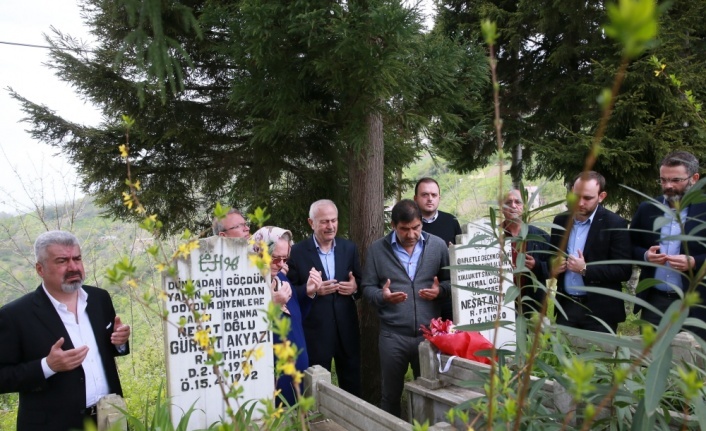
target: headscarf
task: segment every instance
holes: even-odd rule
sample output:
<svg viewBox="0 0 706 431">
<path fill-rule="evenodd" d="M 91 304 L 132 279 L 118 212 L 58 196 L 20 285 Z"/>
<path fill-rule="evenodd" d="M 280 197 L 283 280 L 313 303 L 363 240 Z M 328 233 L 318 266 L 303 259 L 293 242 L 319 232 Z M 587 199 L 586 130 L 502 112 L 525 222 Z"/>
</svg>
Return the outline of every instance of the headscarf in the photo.
<svg viewBox="0 0 706 431">
<path fill-rule="evenodd" d="M 289 244 L 291 248 L 293 235 L 292 235 L 291 231 L 273 226 L 266 226 L 259 229 L 251 236 L 252 248 L 252 252 L 258 254 L 262 251 L 260 247 L 262 242 L 264 242 L 268 248 L 269 255 L 273 252 L 275 245 L 285 234 L 289 234 Z"/>
</svg>

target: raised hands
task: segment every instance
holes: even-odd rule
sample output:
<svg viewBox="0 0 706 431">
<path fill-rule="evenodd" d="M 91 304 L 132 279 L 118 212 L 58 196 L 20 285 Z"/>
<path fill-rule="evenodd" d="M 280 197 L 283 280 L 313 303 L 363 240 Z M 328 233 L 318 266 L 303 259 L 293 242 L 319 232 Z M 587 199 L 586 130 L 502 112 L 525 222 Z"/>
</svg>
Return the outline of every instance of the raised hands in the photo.
<svg viewBox="0 0 706 431">
<path fill-rule="evenodd" d="M 272 295 L 272 301 L 280 305 L 284 305 L 288 302 L 292 295 L 292 290 L 289 282 L 283 282 L 275 278 L 272 283 L 277 285 L 273 288 Z"/>
<path fill-rule="evenodd" d="M 130 326 L 122 323 L 120 317 L 116 315 L 114 323 L 114 331 L 111 336 L 111 343 L 116 346 L 124 345 L 128 342 L 130 335 L 131 331 Z"/>
<path fill-rule="evenodd" d="M 52 371 L 57 372 L 70 371 L 80 366 L 86 357 L 88 352 L 88 347 L 84 345 L 80 347 L 68 350 L 62 350 L 61 347 L 64 343 L 64 339 L 62 336 L 51 348 L 48 356 L 47 357 L 47 364 Z"/>
<path fill-rule="evenodd" d="M 419 294 L 420 298 L 428 300 L 432 300 L 436 299 L 440 291 L 438 278 L 435 275 L 433 283 L 431 287 L 426 289 L 420 289 Z"/>
<path fill-rule="evenodd" d="M 386 283 L 382 288 L 383 300 L 388 303 L 395 304 L 401 303 L 407 299 L 407 294 L 403 292 L 391 292 L 390 287 L 391 282 L 389 278 Z"/>
<path fill-rule="evenodd" d="M 352 270 L 349 274 L 348 281 L 343 281 L 339 283 L 338 293 L 342 295 L 350 295 L 354 294 L 357 290 L 357 284 L 354 276 L 353 275 Z"/>
</svg>

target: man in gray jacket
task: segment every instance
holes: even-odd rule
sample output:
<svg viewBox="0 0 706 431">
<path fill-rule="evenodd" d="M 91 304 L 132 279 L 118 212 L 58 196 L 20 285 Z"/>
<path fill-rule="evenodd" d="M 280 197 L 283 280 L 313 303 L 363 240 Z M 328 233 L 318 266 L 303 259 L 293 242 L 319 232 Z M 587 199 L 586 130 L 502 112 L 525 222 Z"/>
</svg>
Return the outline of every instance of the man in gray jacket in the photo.
<svg viewBox="0 0 706 431">
<path fill-rule="evenodd" d="M 402 200 L 393 207 L 391 216 L 393 232 L 375 242 L 369 247 L 362 279 L 363 296 L 378 309 L 380 320 L 379 346 L 382 381 L 382 392 L 381 409 L 400 417 L 400 401 L 406 372 L 410 363 L 415 377 L 420 375 L 419 365 L 418 346 L 423 339 L 419 325 L 428 325 L 432 319 L 440 316 L 442 300 L 450 295 L 450 274 L 448 270 L 449 261 L 448 248 L 444 240 L 422 231 L 422 216 L 418 206 L 413 200 Z"/>
</svg>

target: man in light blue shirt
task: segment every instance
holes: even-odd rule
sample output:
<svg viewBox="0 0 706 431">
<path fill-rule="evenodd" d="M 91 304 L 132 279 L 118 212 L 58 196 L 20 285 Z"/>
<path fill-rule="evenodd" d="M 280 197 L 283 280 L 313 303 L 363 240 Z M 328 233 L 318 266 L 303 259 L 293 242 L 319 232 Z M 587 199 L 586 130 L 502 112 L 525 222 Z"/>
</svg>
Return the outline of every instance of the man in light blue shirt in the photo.
<svg viewBox="0 0 706 431">
<path fill-rule="evenodd" d="M 703 236 L 702 228 L 706 220 L 706 203 L 694 202 L 686 206 L 682 205 L 682 200 L 685 195 L 700 178 L 698 159 L 692 154 L 685 151 L 677 151 L 666 155 L 660 164 L 658 181 L 664 195 L 656 198 L 657 203 L 650 201 L 641 203 L 631 222 L 631 236 L 633 248 L 632 259 L 651 263 L 641 267 L 640 281 L 655 278 L 659 282 L 654 286 L 639 292 L 638 296 L 652 305 L 662 313 L 676 300 L 681 298 L 696 273 L 706 263 L 706 248 L 702 241 L 694 240 L 680 241 L 679 235 Z M 663 316 L 635 305 L 635 313 L 642 311 L 641 318 L 657 326 Z M 700 306 L 689 309 L 689 316 L 701 320 L 706 320 L 706 310 Z M 694 286 L 695 291 L 700 294 L 702 301 L 706 298 L 706 286 L 701 282 Z M 706 331 L 697 327 L 687 327 L 695 334 L 706 340 Z"/>
<path fill-rule="evenodd" d="M 571 213 L 561 214 L 554 219 L 554 224 L 566 229 L 552 228 L 551 243 L 565 258 L 562 263 L 553 268 L 557 281 L 558 294 L 557 299 L 561 309 L 557 313 L 557 323 L 568 326 L 600 332 L 616 331 L 619 323 L 625 320 L 625 309 L 623 301 L 610 296 L 587 292 L 582 286 L 601 287 L 621 291 L 623 282 L 630 278 L 632 271 L 631 264 L 605 262 L 610 260 L 627 261 L 631 255 L 630 241 L 626 221 L 600 205 L 606 197 L 604 177 L 595 171 L 588 171 L 577 176 L 574 181 L 572 191 L 577 196 L 572 218 Z M 599 261 L 605 263 L 597 264 L 590 263 Z"/>
</svg>

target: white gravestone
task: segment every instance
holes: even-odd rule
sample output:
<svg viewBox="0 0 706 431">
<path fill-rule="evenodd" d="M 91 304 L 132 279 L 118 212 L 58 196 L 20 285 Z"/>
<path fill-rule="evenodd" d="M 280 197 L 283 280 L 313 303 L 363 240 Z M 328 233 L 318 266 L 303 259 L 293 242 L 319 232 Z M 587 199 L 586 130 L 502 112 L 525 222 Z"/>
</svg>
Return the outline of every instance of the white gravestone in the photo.
<svg viewBox="0 0 706 431">
<path fill-rule="evenodd" d="M 479 265 L 485 268 L 469 269 L 451 269 L 452 297 L 453 309 L 456 325 L 478 324 L 495 321 L 498 314 L 498 304 L 501 303 L 500 320 L 513 322 L 512 325 L 501 327 L 498 333 L 496 347 L 514 351 L 516 342 L 515 329 L 515 301 L 505 302 L 505 296 L 511 285 L 512 269 L 509 259 L 510 245 L 508 240 L 505 244 L 505 253 L 500 253 L 500 247 L 494 239 L 488 219 L 481 219 L 464 226 L 465 233 L 457 237 L 457 244 L 449 248 L 451 265 Z M 494 329 L 479 331 L 487 340 L 494 342 Z M 453 286 L 465 286 L 481 290 L 481 292 L 463 289 Z M 498 269 L 502 260 L 503 278 L 501 283 Z M 482 291 L 495 292 L 500 294 L 485 293 Z M 472 240 L 474 245 L 466 247 Z"/>
<path fill-rule="evenodd" d="M 165 325 L 165 353 L 167 368 L 167 386 L 172 405 L 172 420 L 175 426 L 183 414 L 193 405 L 195 410 L 190 419 L 188 429 L 204 429 L 213 423 L 226 418 L 226 405 L 212 366 L 206 364 L 207 355 L 194 340 L 196 324 L 180 296 L 178 286 L 184 286 L 189 279 L 195 284 L 196 297 L 195 306 L 198 312 L 211 316 L 203 327 L 210 328 L 210 336 L 216 336 L 215 351 L 222 353 L 225 363 L 223 367 L 229 374 L 228 379 L 244 387 L 243 398 L 238 400 L 240 406 L 247 400 L 256 400 L 274 397 L 274 373 L 272 335 L 264 320 L 271 295 L 266 279 L 249 260 L 247 240 L 214 236 L 199 241 L 200 247 L 191 253 L 189 260 L 179 259 L 178 264 L 178 279 L 163 278 L 163 288 L 167 296 L 166 308 L 169 313 Z M 246 352 L 261 347 L 264 354 L 258 360 L 253 356 L 249 359 L 251 371 L 249 375 L 243 372 Z M 203 301 L 203 295 L 210 295 L 212 299 L 208 306 Z M 179 330 L 180 319 L 187 319 L 186 325 Z M 253 412 L 254 420 L 260 416 L 257 406 Z M 232 400 L 231 405 L 238 407 Z"/>
</svg>

